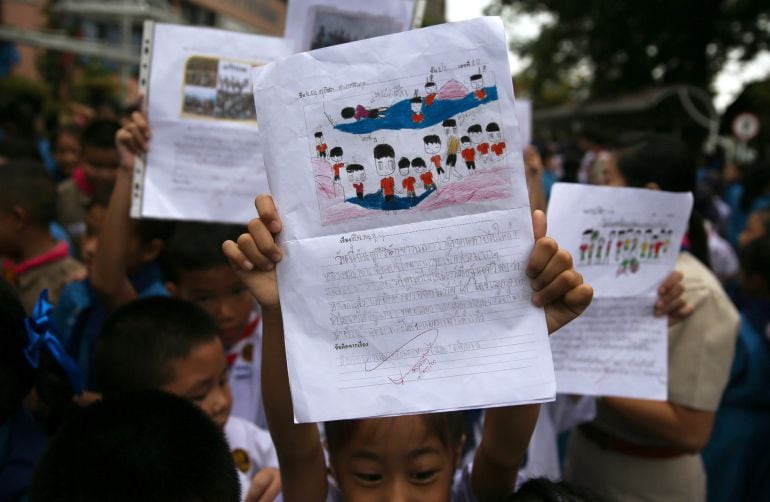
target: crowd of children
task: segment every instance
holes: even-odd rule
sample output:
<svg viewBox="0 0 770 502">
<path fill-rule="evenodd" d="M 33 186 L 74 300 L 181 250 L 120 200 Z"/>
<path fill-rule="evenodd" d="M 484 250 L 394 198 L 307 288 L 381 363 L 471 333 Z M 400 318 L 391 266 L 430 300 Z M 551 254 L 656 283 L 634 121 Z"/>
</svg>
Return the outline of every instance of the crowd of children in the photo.
<svg viewBox="0 0 770 502">
<path fill-rule="evenodd" d="M 668 400 L 661 402 L 613 397 L 574 400 L 554 406 L 529 405 L 492 408 L 483 413 L 455 412 L 310 424 L 294 424 L 275 270 L 284 253 L 274 240 L 284 227 L 270 196 L 257 197 L 258 217 L 246 225 L 138 220 L 129 217 L 134 159 L 151 148 L 151 128 L 142 112 L 134 112 L 122 120 L 95 119 L 83 127 L 64 126 L 51 136 L 52 173 L 32 149 L 0 148 L 0 369 L 0 500 L 312 500 L 770 500 L 770 265 L 770 166 L 742 167 L 743 181 L 733 177 L 698 201 L 683 245 L 655 237 L 678 254 L 676 272 L 661 286 L 655 313 L 669 318 Z M 557 178 L 663 190 L 702 192 L 695 162 L 679 140 L 652 135 L 625 139 L 587 152 L 581 165 L 551 147 L 524 151 L 532 209 L 544 209 L 551 183 Z M 549 333 L 570 322 L 590 304 L 592 292 L 572 266 L 572 258 L 546 235 L 544 213 L 532 213 L 536 243 L 527 263 L 536 305 L 545 309 Z M 405 171 L 402 187 L 409 197 L 435 188 L 435 181 L 421 175 L 427 166 L 423 158 L 397 160 L 392 150 L 373 157 L 392 162 L 381 169 Z M 464 150 L 483 132 L 477 124 L 459 139 L 454 121 L 447 121 L 446 176 L 457 176 L 456 159 L 461 155 L 469 171 L 476 167 Z M 602 234 L 587 230 L 585 254 L 574 261 L 618 259 Z M 547 445 L 551 478 L 563 472 L 565 481 L 524 478 L 544 475 L 537 467 L 546 453 L 537 445 Z M 352 163 L 343 170 L 363 199 L 363 167 Z M 339 161 L 343 150 L 327 147 L 318 134 L 317 156 Z M 439 168 L 435 153 L 441 137 L 425 136 L 426 159 Z M 712 264 L 725 262 L 719 253 L 732 253 L 739 268 L 731 272 Z M 568 446 L 557 447 L 558 429 L 571 429 Z M 642 256 L 646 260 L 644 229 L 633 232 Z M 731 214 L 713 210 L 720 192 Z M 499 125 L 487 124 L 486 132 L 499 135 Z M 344 164 L 333 164 L 336 180 Z"/>
</svg>

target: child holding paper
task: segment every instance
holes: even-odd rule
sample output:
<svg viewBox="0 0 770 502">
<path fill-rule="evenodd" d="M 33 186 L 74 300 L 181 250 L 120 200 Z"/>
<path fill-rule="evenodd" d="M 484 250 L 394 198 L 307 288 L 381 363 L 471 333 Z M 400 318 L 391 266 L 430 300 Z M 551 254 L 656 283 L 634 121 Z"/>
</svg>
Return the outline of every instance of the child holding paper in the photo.
<svg viewBox="0 0 770 502">
<path fill-rule="evenodd" d="M 689 251 L 680 252 L 675 269 L 683 273 L 684 301 L 694 309 L 691 316 L 672 326 L 677 319 L 669 318 L 668 401 L 657 401 L 603 396 L 598 402 L 597 419 L 574 430 L 567 456 L 566 479 L 589 489 L 610 500 L 704 500 L 706 493 L 706 479 L 699 453 L 706 444 L 711 433 L 715 412 L 728 379 L 738 325 L 738 315 L 717 279 L 709 270 L 705 228 L 697 213 L 693 211 L 688 230 Z M 651 136 L 640 140 L 631 146 L 614 152 L 606 162 L 605 185 L 626 186 L 674 191 L 692 191 L 695 187 L 695 165 L 682 142 L 670 138 Z"/>
<path fill-rule="evenodd" d="M 331 499 L 355 500 L 374 497 L 384 500 L 411 498 L 415 500 L 479 500 L 500 499 L 513 491 L 519 466 L 537 417 L 539 404 L 487 409 L 483 437 L 472 466 L 456 474 L 463 442 L 460 414 L 440 413 L 384 418 L 330 422 L 326 426 L 330 457 L 330 470 L 337 485 L 329 483 L 322 444 L 316 424 L 294 424 L 286 363 L 281 313 L 274 266 L 282 257 L 282 251 L 274 241 L 274 235 L 281 231 L 282 224 L 271 198 L 261 195 L 256 202 L 260 218 L 250 221 L 249 233 L 241 235 L 237 242 L 225 241 L 223 248 L 232 265 L 262 306 L 265 322 L 263 374 L 270 385 L 264 385 L 266 410 L 281 466 L 285 499 L 307 501 Z M 590 286 L 582 284 L 582 278 L 571 266 L 571 257 L 551 239 L 545 237 L 545 216 L 537 211 L 533 217 L 536 243 L 527 268 L 534 290 L 533 303 L 545 307 L 548 329 L 552 332 L 574 319 L 587 307 L 593 295 Z"/>
</svg>

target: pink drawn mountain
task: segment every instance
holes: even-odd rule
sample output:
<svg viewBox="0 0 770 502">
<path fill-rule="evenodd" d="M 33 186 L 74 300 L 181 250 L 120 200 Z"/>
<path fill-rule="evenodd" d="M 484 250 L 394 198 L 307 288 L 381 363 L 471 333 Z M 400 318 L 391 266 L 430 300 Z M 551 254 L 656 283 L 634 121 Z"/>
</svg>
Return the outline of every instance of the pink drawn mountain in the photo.
<svg viewBox="0 0 770 502">
<path fill-rule="evenodd" d="M 452 79 L 442 86 L 439 91 L 437 95 L 437 99 L 460 99 L 465 97 L 469 92 L 467 88 L 462 84 L 456 80 Z"/>
</svg>

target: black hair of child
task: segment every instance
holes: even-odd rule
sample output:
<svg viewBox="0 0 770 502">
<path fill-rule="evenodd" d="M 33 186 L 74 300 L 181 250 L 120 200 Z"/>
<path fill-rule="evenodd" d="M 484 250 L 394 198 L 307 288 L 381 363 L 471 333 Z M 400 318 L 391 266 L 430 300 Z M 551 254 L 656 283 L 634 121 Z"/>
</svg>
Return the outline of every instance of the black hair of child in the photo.
<svg viewBox="0 0 770 502">
<path fill-rule="evenodd" d="M 483 77 L 482 76 L 481 74 L 475 74 L 470 77 L 470 81 L 474 81 L 479 80 Z"/>
<path fill-rule="evenodd" d="M 463 143 L 470 143 L 471 141 L 469 137 L 467 136 L 462 136 L 460 140 L 462 144 Z"/>
<path fill-rule="evenodd" d="M 210 501 L 239 502 L 240 488 L 231 453 L 224 436 L 213 421 L 197 406 L 180 397 L 158 391 L 145 391 L 111 399 L 107 398 L 88 407 L 66 424 L 51 442 L 39 463 L 31 484 L 29 501 L 103 501 L 126 502 L 138 500 L 153 501 Z"/>
<path fill-rule="evenodd" d="M 445 119 L 444 121 L 443 119 L 442 126 L 445 127 L 456 127 L 456 120 L 454 119 Z"/>
<path fill-rule="evenodd" d="M 116 149 L 117 145 L 115 141 L 115 136 L 121 125 L 117 121 L 105 119 L 98 119 L 93 121 L 83 130 L 81 139 L 84 150 L 88 146 L 103 149 Z"/>
<path fill-rule="evenodd" d="M 500 129 L 499 125 L 495 122 L 490 122 L 486 127 L 486 131 L 489 132 L 498 132 L 501 130 Z"/>
<path fill-rule="evenodd" d="M 418 96 L 413 96 L 415 97 L 411 98 L 410 103 L 422 103 L 423 101 L 422 97 Z"/>
<path fill-rule="evenodd" d="M 436 83 L 432 81 L 427 81 L 425 85 L 425 89 L 432 88 L 436 89 Z"/>
<path fill-rule="evenodd" d="M 460 445 L 463 439 L 465 423 L 465 417 L 462 411 L 431 413 L 420 415 L 429 431 L 436 434 L 443 446 L 452 451 Z M 329 454 L 333 460 L 342 447 L 349 441 L 362 421 L 361 419 L 332 421 L 323 423 Z"/>
<path fill-rule="evenodd" d="M 135 229 L 141 243 L 146 244 L 151 242 L 156 239 L 167 241 L 173 233 L 176 223 L 175 221 L 165 220 L 145 219 L 132 220 Z"/>
<path fill-rule="evenodd" d="M 320 132 L 317 132 L 313 135 L 317 138 L 321 138 L 323 135 L 323 133 L 319 131 Z"/>
<path fill-rule="evenodd" d="M 410 167 L 410 161 L 409 159 L 405 157 L 401 157 L 398 162 L 398 168 L 401 169 L 405 169 Z"/>
<path fill-rule="evenodd" d="M 426 135 L 423 139 L 425 144 L 441 144 L 441 140 L 438 135 Z"/>
<path fill-rule="evenodd" d="M 66 419 L 77 410 L 72 401 L 73 391 L 69 380 L 57 361 L 45 349 L 40 351 L 37 368 L 32 367 L 23 352 L 27 346 L 29 339 L 24 323 L 26 313 L 15 289 L 0 277 L 0 424 L 4 423 L 10 416 L 18 411 L 24 399 L 34 387 L 37 393 L 39 405 L 37 410 L 33 412 L 47 434 L 53 434 Z"/>
<path fill-rule="evenodd" d="M 411 162 L 412 167 L 426 167 L 426 164 L 424 160 L 420 157 L 415 157 Z"/>
<path fill-rule="evenodd" d="M 167 297 L 150 297 L 133 301 L 114 312 L 106 322 L 96 348 L 94 362 L 94 372 L 98 388 L 105 397 L 109 397 L 140 390 L 159 388 L 174 379 L 171 362 L 186 357 L 198 346 L 216 339 L 218 331 L 216 321 L 208 314 L 195 304 L 177 298 Z"/>
<path fill-rule="evenodd" d="M 347 119 L 353 118 L 355 115 L 355 109 L 352 107 L 346 107 L 341 110 L 341 114 L 342 118 Z"/>
<path fill-rule="evenodd" d="M 472 133 L 480 133 L 482 132 L 482 128 L 480 124 L 474 124 L 469 127 L 468 127 L 467 131 L 469 134 Z"/>
<path fill-rule="evenodd" d="M 554 481 L 547 478 L 534 478 L 528 480 L 513 494 L 505 499 L 505 502 L 600 502 L 604 500 L 582 488 L 563 481 Z"/>
<path fill-rule="evenodd" d="M 343 150 L 341 147 L 337 146 L 331 149 L 329 153 L 330 157 L 342 156 L 343 154 Z"/>
<path fill-rule="evenodd" d="M 748 278 L 753 277 L 758 277 L 764 282 L 764 286 L 770 293 L 770 235 L 766 235 L 752 241 L 741 251 L 740 260 L 742 275 Z"/>
<path fill-rule="evenodd" d="M 53 178 L 39 161 L 19 159 L 10 161 L 6 166 L 0 168 L 0 208 L 9 212 L 13 207 L 17 206 L 25 210 L 34 224 L 40 227 L 47 227 L 56 216 L 56 186 Z"/>
<path fill-rule="evenodd" d="M 165 279 L 175 283 L 179 282 L 181 271 L 188 271 L 203 270 L 221 266 L 229 266 L 227 259 L 221 249 L 222 243 L 228 240 L 237 240 L 239 236 L 248 230 L 242 225 L 193 222 L 178 222 L 166 243 L 160 261 Z"/>
<path fill-rule="evenodd" d="M 358 164 L 348 164 L 346 167 L 346 172 L 348 173 L 352 173 L 358 171 L 364 171 L 364 167 L 362 165 Z"/>
<path fill-rule="evenodd" d="M 385 144 L 377 144 L 373 150 L 373 154 L 375 159 L 388 158 L 395 158 L 395 152 L 392 146 Z"/>
</svg>

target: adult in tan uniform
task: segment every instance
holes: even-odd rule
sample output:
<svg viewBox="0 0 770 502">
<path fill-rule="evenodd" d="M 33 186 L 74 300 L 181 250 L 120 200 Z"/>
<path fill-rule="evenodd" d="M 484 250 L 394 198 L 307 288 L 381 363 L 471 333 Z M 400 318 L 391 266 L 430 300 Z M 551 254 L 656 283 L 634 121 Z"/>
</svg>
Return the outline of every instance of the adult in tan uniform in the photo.
<svg viewBox="0 0 770 502">
<path fill-rule="evenodd" d="M 664 402 L 612 397 L 599 398 L 596 420 L 575 430 L 568 450 L 565 478 L 612 501 L 701 501 L 706 499 L 706 478 L 700 455 L 710 436 L 715 413 L 728 380 L 740 317 L 709 268 L 705 230 L 698 214 L 694 213 L 690 220 L 688 235 L 690 251 L 681 252 L 675 268 L 683 273 L 684 299 L 694 308 L 692 316 L 669 328 L 669 351 L 668 400 Z M 605 180 L 606 185 L 643 187 L 673 191 L 692 191 L 695 184 L 695 165 L 681 141 L 651 135 L 632 146 L 616 151 L 606 165 Z"/>
</svg>

